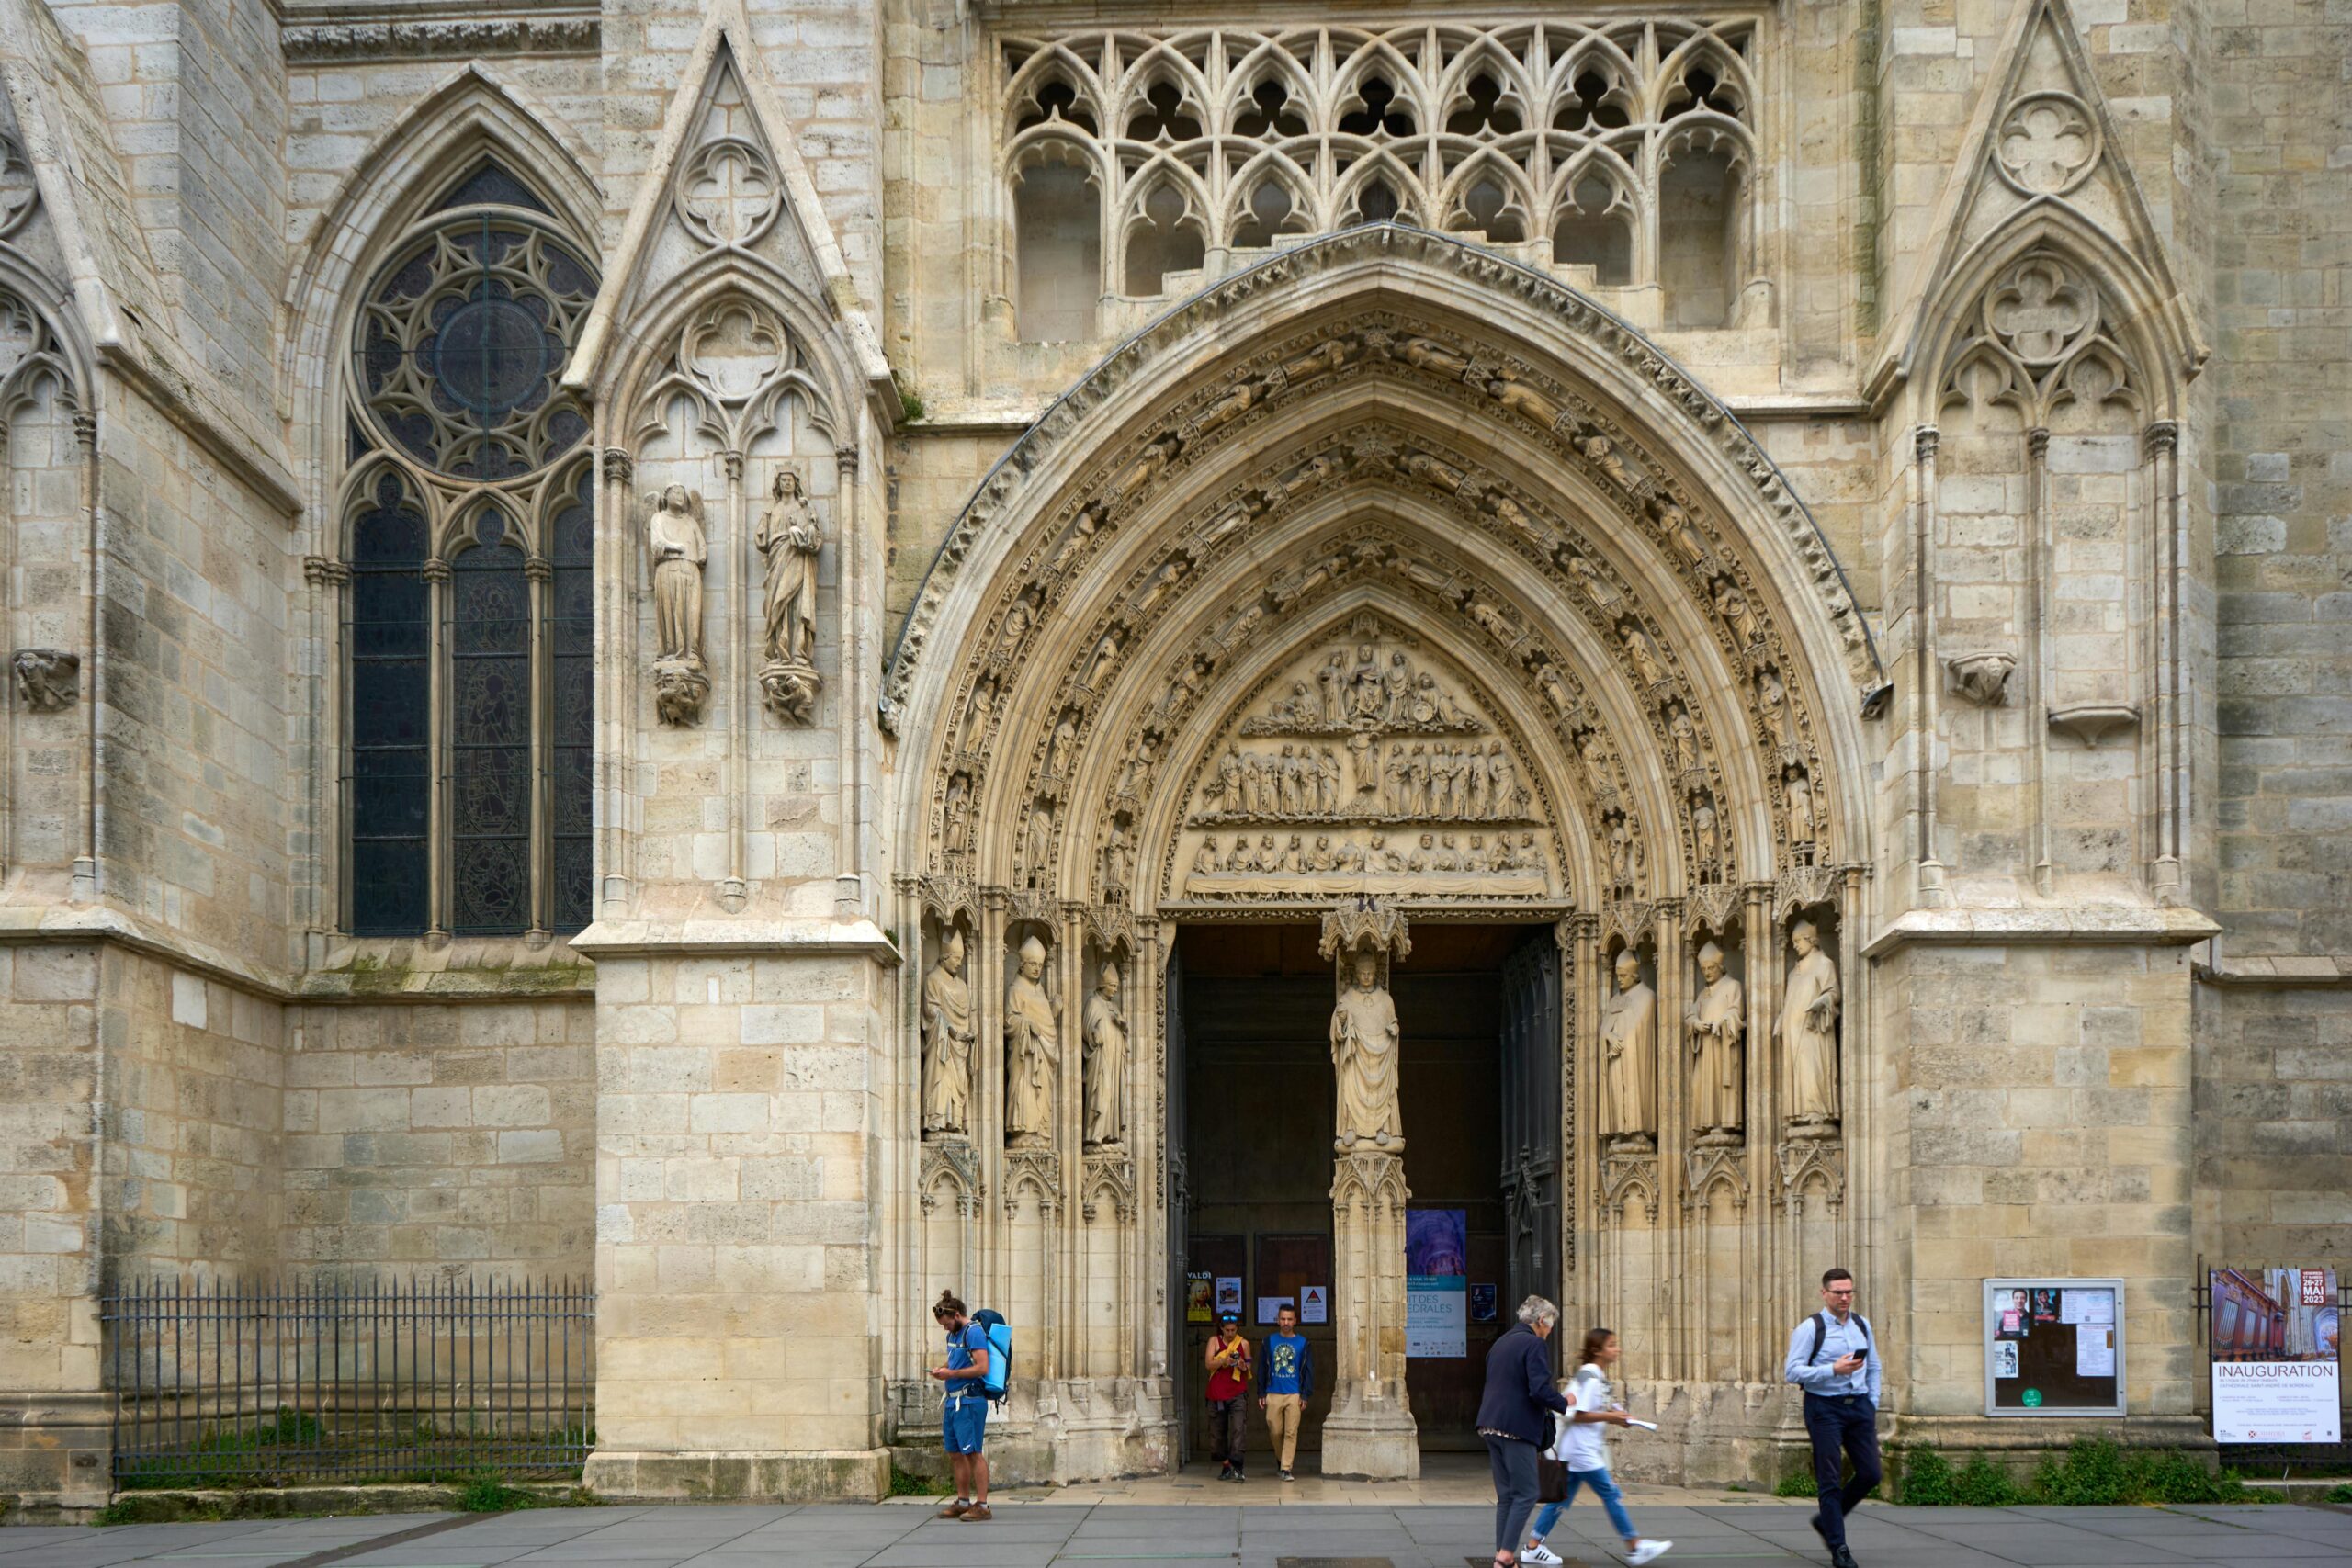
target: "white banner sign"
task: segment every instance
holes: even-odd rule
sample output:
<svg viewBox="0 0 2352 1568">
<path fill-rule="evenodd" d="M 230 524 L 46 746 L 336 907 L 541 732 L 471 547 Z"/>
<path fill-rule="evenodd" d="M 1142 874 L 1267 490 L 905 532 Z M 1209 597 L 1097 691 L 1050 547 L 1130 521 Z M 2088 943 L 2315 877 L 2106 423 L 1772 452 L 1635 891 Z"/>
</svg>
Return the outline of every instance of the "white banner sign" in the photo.
<svg viewBox="0 0 2352 1568">
<path fill-rule="evenodd" d="M 2331 1444 L 2341 1442 L 2339 1365 L 2333 1361 L 2216 1362 L 2212 1364 L 2214 1437 L 2218 1443 L 2301 1443 Z"/>
<path fill-rule="evenodd" d="M 1466 1356 L 1467 1281 L 1464 1276 L 1407 1276 L 1407 1354 L 1409 1359 L 1459 1359 Z"/>
</svg>

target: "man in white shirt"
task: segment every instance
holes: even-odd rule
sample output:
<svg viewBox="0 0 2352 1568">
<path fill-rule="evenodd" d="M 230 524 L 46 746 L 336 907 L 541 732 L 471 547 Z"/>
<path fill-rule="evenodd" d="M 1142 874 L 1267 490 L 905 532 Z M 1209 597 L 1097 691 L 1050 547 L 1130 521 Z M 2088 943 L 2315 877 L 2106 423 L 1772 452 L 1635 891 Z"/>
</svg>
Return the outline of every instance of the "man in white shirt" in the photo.
<svg viewBox="0 0 2352 1568">
<path fill-rule="evenodd" d="M 1804 1416 L 1812 1446 L 1819 1506 L 1810 1524 L 1829 1549 L 1832 1568 L 1858 1568 L 1846 1541 L 1846 1516 L 1879 1484 L 1883 1472 L 1875 1426 L 1883 1369 L 1867 1320 L 1853 1311 L 1855 1284 L 1849 1270 L 1833 1267 L 1822 1276 L 1822 1310 L 1798 1325 L 1791 1337 L 1783 1379 L 1804 1390 Z M 1841 1485 L 1842 1457 L 1851 1457 L 1855 1474 Z"/>
</svg>

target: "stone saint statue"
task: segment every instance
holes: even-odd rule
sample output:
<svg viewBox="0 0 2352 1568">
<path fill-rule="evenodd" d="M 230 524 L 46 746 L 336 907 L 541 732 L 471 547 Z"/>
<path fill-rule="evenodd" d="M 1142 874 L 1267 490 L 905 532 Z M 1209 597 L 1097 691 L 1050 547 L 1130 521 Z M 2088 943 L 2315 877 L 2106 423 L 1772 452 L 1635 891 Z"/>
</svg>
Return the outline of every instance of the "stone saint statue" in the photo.
<svg viewBox="0 0 2352 1568">
<path fill-rule="evenodd" d="M 1036 1147 L 1051 1142 L 1056 1074 L 1058 1062 L 1058 1008 L 1042 983 L 1047 951 L 1038 938 L 1031 936 L 1021 945 L 1019 971 L 1008 987 L 1005 1002 L 1005 1057 L 1008 1078 L 1005 1121 L 1010 1145 Z"/>
<path fill-rule="evenodd" d="M 1403 1145 L 1398 1100 L 1398 1025 L 1393 999 L 1377 982 L 1378 959 L 1373 953 L 1358 953 L 1353 959 L 1353 987 L 1340 997 L 1331 1019 L 1329 1035 L 1337 1085 L 1337 1122 L 1334 1149 L 1342 1152 L 1366 1147 L 1400 1151 Z"/>
<path fill-rule="evenodd" d="M 1083 1072 L 1084 1143 L 1090 1147 L 1119 1145 L 1124 1132 L 1120 1090 L 1127 1056 L 1127 1027 L 1120 1009 L 1120 976 L 1116 965 L 1107 963 L 1101 967 L 1096 993 L 1088 998 L 1083 1016 Z"/>
<path fill-rule="evenodd" d="M 657 638 L 657 659 L 699 660 L 702 651 L 703 570 L 708 555 L 701 497 L 682 485 L 673 484 L 650 497 L 646 540 L 652 563 L 652 594 Z"/>
<path fill-rule="evenodd" d="M 816 610 L 816 563 L 822 543 L 821 528 L 803 491 L 799 474 L 788 468 L 778 470 L 772 488 L 772 502 L 758 525 L 753 543 L 765 562 L 764 653 L 770 662 L 813 663 Z"/>
<path fill-rule="evenodd" d="M 1724 954 L 1715 942 L 1707 942 L 1697 954 L 1702 985 L 1688 1021 L 1693 1060 L 1691 1078 L 1691 1124 L 1701 1133 L 1735 1134 L 1744 1125 L 1744 996 L 1741 983 L 1726 975 Z"/>
<path fill-rule="evenodd" d="M 1790 932 L 1793 957 L 1786 977 L 1777 1031 L 1789 1067 L 1791 1094 L 1789 1119 L 1792 1125 L 1822 1127 L 1836 1126 L 1840 1115 L 1838 1023 L 1839 1009 L 1838 976 L 1835 964 L 1820 948 L 1817 930 L 1811 921 L 1799 920 Z"/>
<path fill-rule="evenodd" d="M 961 931 L 951 931 L 937 963 L 925 976 L 922 988 L 922 1031 L 924 1054 L 922 1123 L 925 1133 L 962 1134 L 969 1131 L 972 1055 L 976 1033 L 968 987 L 962 974 L 967 953 Z"/>
<path fill-rule="evenodd" d="M 1639 960 L 1631 949 L 1621 951 L 1614 963 L 1615 990 L 1602 1007 L 1603 1081 L 1604 1087 L 1603 1132 L 1613 1137 L 1647 1137 L 1657 1131 L 1656 1081 L 1655 992 L 1640 980 Z"/>
</svg>

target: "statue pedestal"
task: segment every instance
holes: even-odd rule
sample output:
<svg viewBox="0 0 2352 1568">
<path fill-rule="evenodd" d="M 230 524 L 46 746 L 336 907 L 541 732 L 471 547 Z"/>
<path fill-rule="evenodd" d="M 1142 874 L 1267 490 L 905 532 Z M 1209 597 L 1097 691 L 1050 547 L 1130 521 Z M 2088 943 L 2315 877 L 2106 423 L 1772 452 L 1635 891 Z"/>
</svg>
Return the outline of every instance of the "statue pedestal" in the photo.
<svg viewBox="0 0 2352 1568">
<path fill-rule="evenodd" d="M 1321 1472 L 1382 1480 L 1418 1479 L 1419 1465 L 1417 1428 L 1411 1416 L 1406 1384 L 1405 1212 L 1409 1198 L 1400 1153 L 1358 1149 L 1335 1157 L 1333 1315 L 1337 1365 L 1332 1408 L 1322 1428 Z"/>
</svg>

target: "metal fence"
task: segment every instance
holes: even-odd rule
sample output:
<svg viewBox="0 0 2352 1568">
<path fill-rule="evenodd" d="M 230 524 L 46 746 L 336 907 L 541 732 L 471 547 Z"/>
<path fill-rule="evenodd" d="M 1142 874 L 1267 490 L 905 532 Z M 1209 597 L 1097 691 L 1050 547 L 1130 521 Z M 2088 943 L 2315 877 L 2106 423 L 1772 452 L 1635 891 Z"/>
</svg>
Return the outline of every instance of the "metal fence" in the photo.
<svg viewBox="0 0 2352 1568">
<path fill-rule="evenodd" d="M 114 1464 L 117 1487 L 275 1485 L 296 1482 L 562 1478 L 577 1474 L 593 1442 L 593 1289 L 570 1279 L 247 1282 L 164 1280 L 130 1282 L 102 1297 L 101 1314 L 114 1406 Z"/>
</svg>

